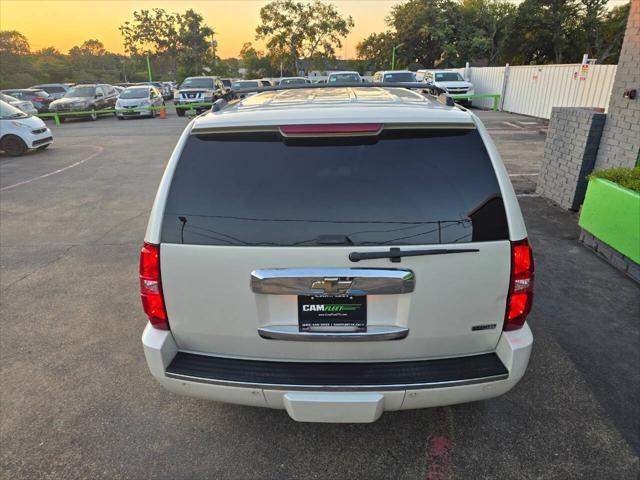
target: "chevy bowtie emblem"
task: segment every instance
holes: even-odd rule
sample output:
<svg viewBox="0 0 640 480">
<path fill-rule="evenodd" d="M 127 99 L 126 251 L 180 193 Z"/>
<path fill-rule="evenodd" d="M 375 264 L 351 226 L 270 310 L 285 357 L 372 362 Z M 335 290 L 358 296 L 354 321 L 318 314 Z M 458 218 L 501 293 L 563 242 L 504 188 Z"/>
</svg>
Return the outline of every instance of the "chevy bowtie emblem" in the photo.
<svg viewBox="0 0 640 480">
<path fill-rule="evenodd" d="M 312 283 L 311 288 L 315 290 L 323 290 L 327 294 L 343 294 L 347 292 L 351 287 L 353 282 L 350 280 L 341 280 L 336 277 L 331 278 L 325 278 L 322 280 L 317 280 Z"/>
</svg>

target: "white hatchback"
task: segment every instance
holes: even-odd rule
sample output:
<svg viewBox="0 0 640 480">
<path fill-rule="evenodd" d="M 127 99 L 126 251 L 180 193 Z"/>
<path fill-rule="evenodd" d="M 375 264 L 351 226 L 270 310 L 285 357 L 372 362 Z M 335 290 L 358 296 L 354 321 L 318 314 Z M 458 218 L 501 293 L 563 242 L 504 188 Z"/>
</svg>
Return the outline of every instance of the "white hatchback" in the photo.
<svg viewBox="0 0 640 480">
<path fill-rule="evenodd" d="M 372 422 L 385 411 L 428 407 L 481 400 L 505 393 L 518 383 L 527 367 L 533 339 L 526 321 L 533 295 L 533 259 L 518 202 L 499 154 L 478 117 L 442 96 L 438 99 L 404 88 L 375 87 L 377 86 L 290 88 L 260 93 L 194 119 L 185 129 L 167 165 L 152 210 L 141 255 L 140 276 L 142 303 L 149 320 L 141 341 L 151 373 L 170 391 L 226 402 L 285 409 L 294 420 L 321 422 Z"/>
<path fill-rule="evenodd" d="M 46 148 L 54 141 L 50 130 L 40 118 L 28 114 L 0 100 L 0 149 L 10 156 L 22 156 L 30 150 L 36 149 L 41 150 Z"/>
</svg>

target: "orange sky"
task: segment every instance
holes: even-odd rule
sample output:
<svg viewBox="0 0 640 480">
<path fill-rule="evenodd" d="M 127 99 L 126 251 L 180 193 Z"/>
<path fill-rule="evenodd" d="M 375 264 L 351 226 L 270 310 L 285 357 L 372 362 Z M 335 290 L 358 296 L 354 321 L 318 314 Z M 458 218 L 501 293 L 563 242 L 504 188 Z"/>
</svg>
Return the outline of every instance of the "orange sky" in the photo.
<svg viewBox="0 0 640 480">
<path fill-rule="evenodd" d="M 249 41 L 258 44 L 254 39 L 260 8 L 268 2 L 263 0 L 210 0 L 206 1 L 116 0 L 61 0 L 0 0 L 0 29 L 5 30 L 17 30 L 27 37 L 33 50 L 53 46 L 65 53 L 72 47 L 81 44 L 85 39 L 96 38 L 103 42 L 108 51 L 123 52 L 122 39 L 117 27 L 125 21 L 132 19 L 132 12 L 144 8 L 163 8 L 169 11 L 183 11 L 191 7 L 204 16 L 205 22 L 217 31 L 218 53 L 222 58 L 237 56 L 243 43 Z M 384 19 L 393 4 L 400 3 L 400 0 L 331 0 L 342 14 L 352 16 L 356 25 L 339 52 L 339 57 L 354 58 L 356 43 L 371 33 L 383 31 L 385 27 Z"/>
<path fill-rule="evenodd" d="M 205 22 L 217 31 L 218 53 L 222 58 L 237 56 L 243 43 L 249 41 L 260 46 L 254 39 L 260 8 L 268 2 L 264 0 L 174 0 L 170 1 L 155 0 L 0 0 L 0 30 L 18 30 L 27 37 L 33 50 L 53 46 L 65 53 L 72 47 L 90 38 L 96 38 L 103 42 L 108 51 L 123 52 L 122 39 L 117 27 L 127 20 L 132 19 L 132 12 L 144 8 L 163 8 L 169 11 L 183 11 L 191 7 L 204 16 Z M 330 0 L 342 14 L 353 16 L 355 27 L 338 54 L 339 58 L 354 58 L 356 43 L 371 33 L 385 31 L 384 19 L 388 14 L 392 5 L 403 2 L 399 0 Z M 627 0 L 610 0 L 609 6 L 623 5 Z M 510 0 L 517 4 L 523 0 Z"/>
</svg>

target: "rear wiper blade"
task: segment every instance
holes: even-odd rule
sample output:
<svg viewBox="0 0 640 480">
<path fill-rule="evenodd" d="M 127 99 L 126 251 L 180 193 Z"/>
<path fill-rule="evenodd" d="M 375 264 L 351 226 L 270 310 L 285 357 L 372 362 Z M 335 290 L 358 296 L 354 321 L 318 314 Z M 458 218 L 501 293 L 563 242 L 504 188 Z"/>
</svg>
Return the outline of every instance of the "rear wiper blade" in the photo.
<svg viewBox="0 0 640 480">
<path fill-rule="evenodd" d="M 351 252 L 349 255 L 349 259 L 353 262 L 357 262 L 361 260 L 386 258 L 390 258 L 392 262 L 397 263 L 401 261 L 401 257 L 436 255 L 440 255 L 464 253 L 479 252 L 479 249 L 430 249 L 408 250 L 403 251 L 398 248 L 390 248 L 389 252 Z"/>
</svg>

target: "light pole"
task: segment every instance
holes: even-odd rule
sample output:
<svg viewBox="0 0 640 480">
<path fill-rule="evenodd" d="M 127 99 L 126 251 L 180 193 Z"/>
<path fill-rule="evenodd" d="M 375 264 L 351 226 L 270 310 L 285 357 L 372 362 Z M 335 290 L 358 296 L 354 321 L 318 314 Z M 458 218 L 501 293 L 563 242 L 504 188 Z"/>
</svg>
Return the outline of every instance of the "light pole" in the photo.
<svg viewBox="0 0 640 480">
<path fill-rule="evenodd" d="M 146 58 L 147 68 L 148 72 L 149 82 L 152 82 L 152 78 L 151 67 L 150 62 L 149 53 L 147 53 Z"/>
<path fill-rule="evenodd" d="M 397 45 L 392 48 L 392 53 L 391 70 L 394 70 L 395 68 L 395 62 L 396 54 L 396 50 L 404 45 L 404 43 L 402 43 Z"/>
<path fill-rule="evenodd" d="M 216 49 L 218 45 L 218 42 L 214 39 L 214 35 L 212 33 L 211 38 L 211 45 L 213 57 L 213 65 L 215 69 L 216 63 Z"/>
</svg>

